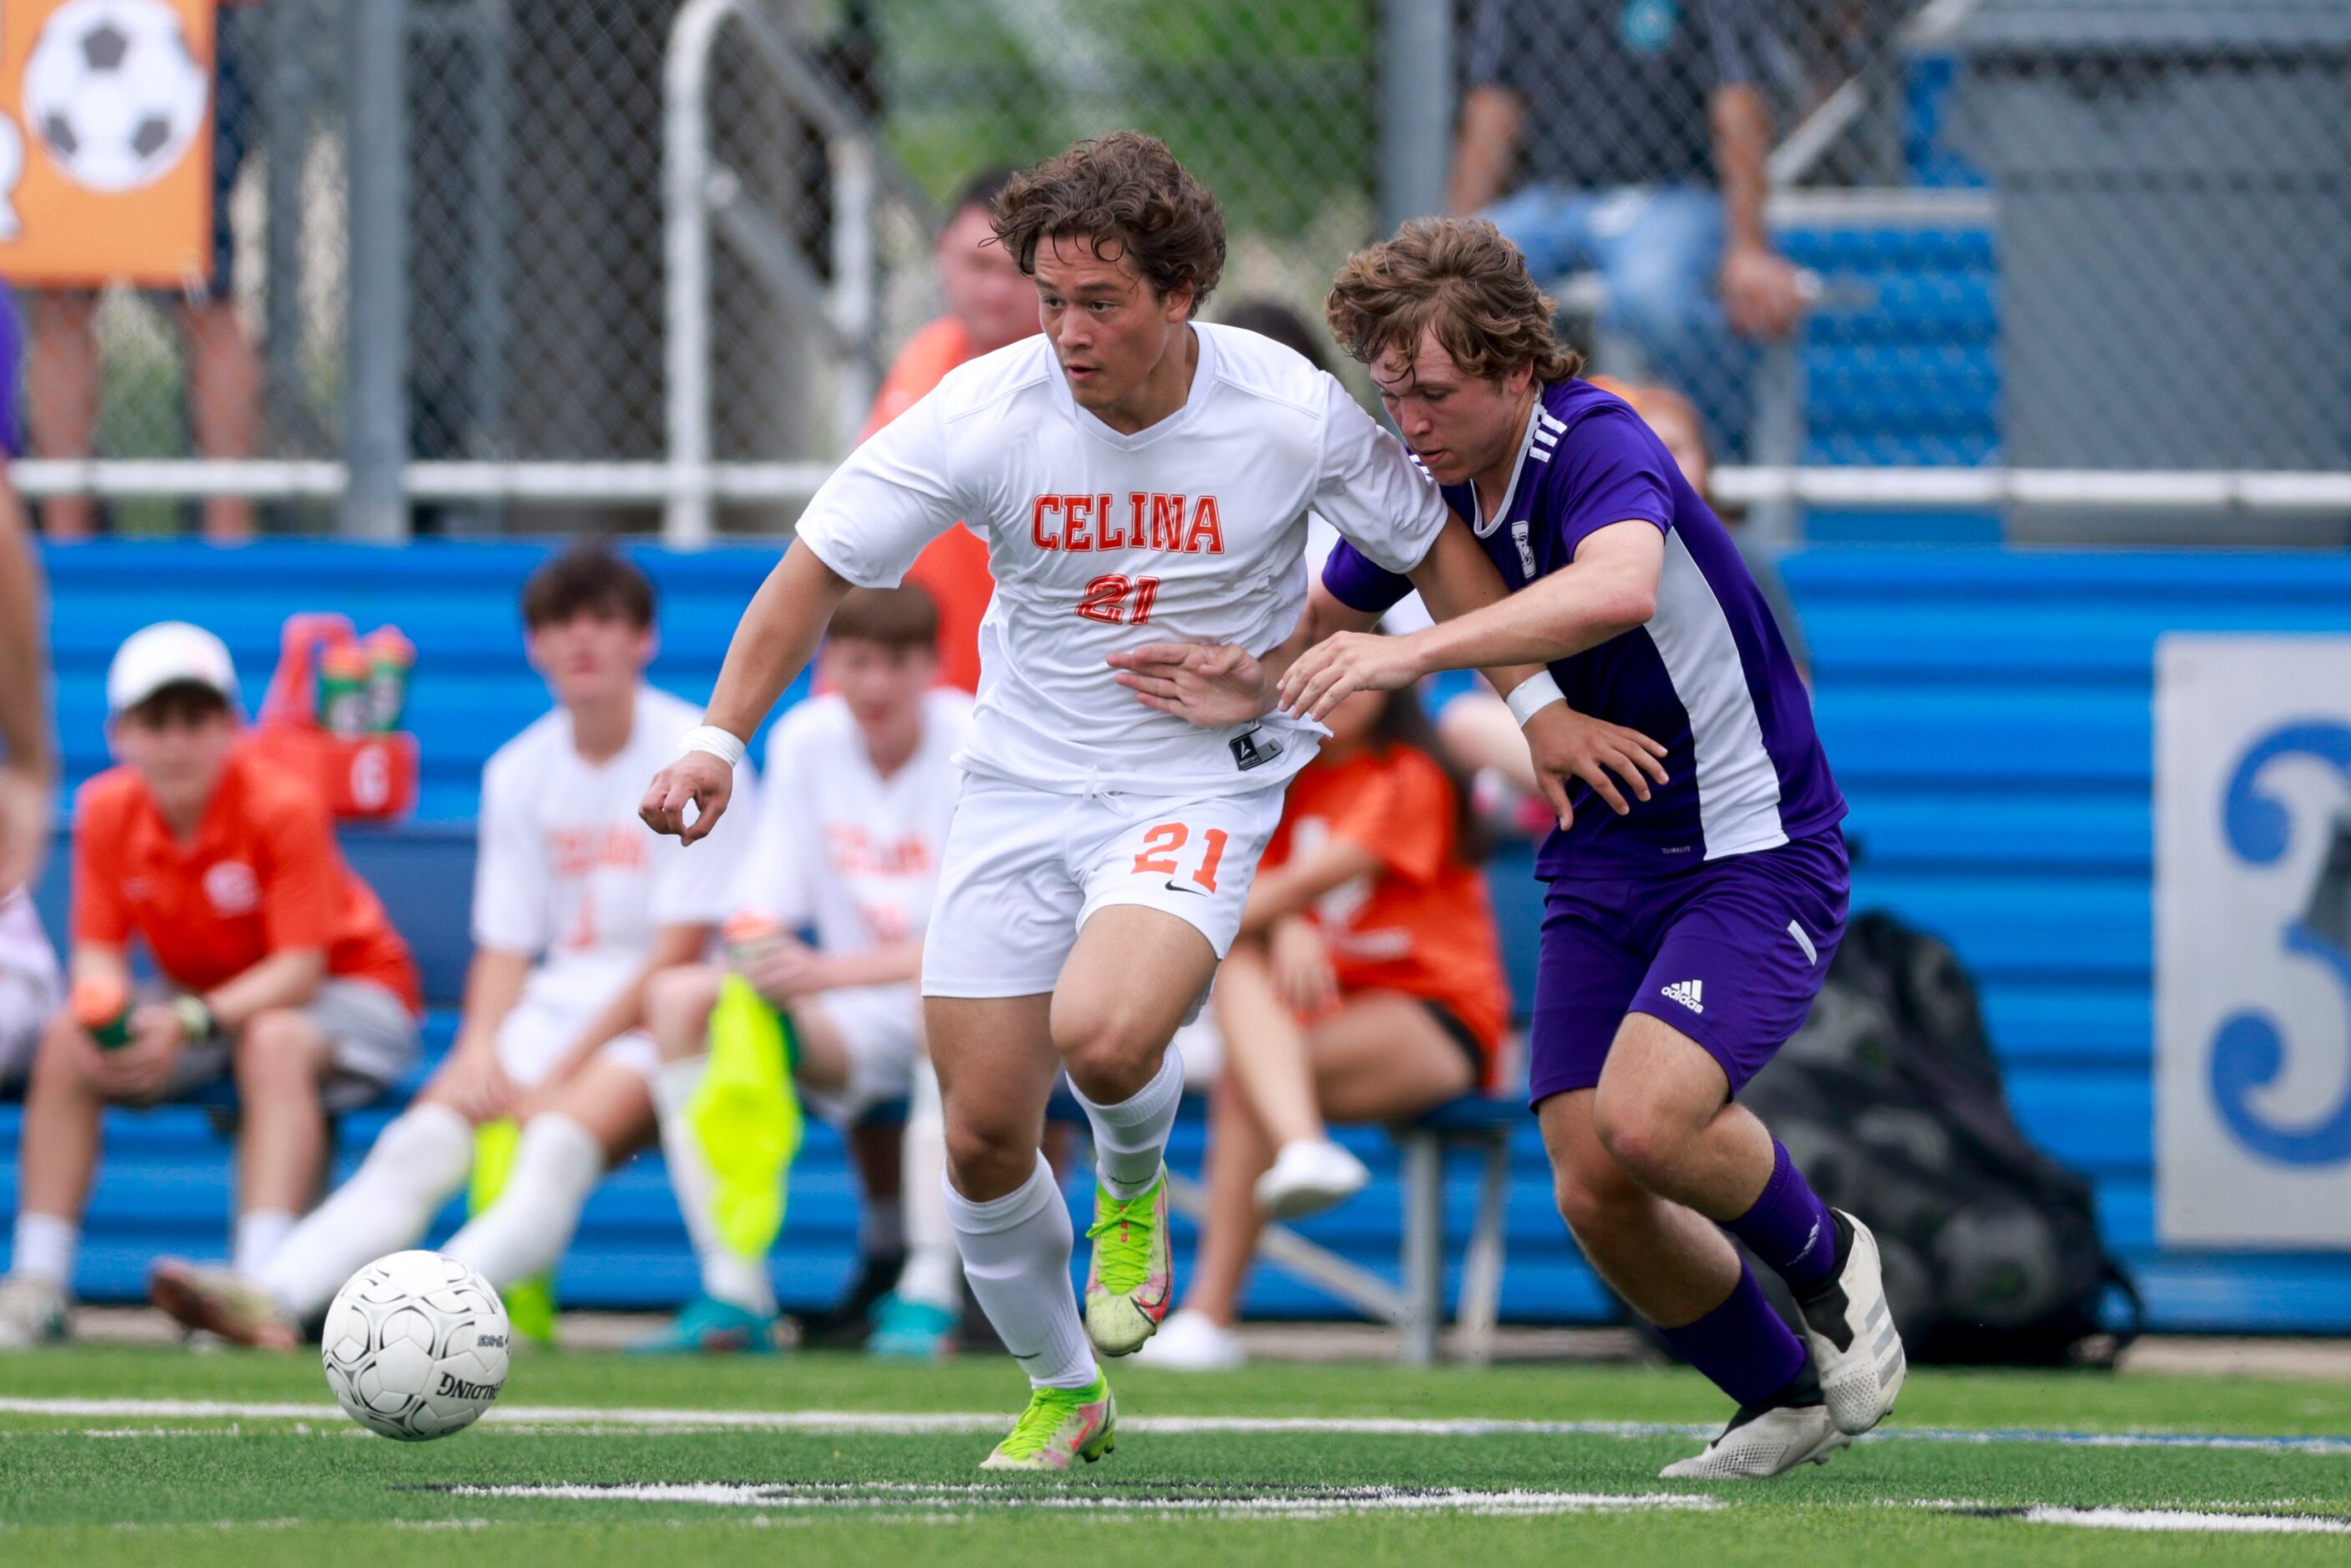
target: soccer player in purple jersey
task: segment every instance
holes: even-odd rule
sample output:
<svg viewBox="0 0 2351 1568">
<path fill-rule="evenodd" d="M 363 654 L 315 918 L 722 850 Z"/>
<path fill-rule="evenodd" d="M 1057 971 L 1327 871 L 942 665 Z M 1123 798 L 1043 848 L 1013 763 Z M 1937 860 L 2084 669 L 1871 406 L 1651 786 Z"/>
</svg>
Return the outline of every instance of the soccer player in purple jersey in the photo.
<svg viewBox="0 0 2351 1568">
<path fill-rule="evenodd" d="M 1334 334 L 1371 371 L 1390 416 L 1513 590 L 1503 601 L 1403 638 L 1342 632 L 1295 654 L 1279 678 L 1282 706 L 1318 718 L 1355 689 L 1396 689 L 1437 670 L 1542 662 L 1572 708 L 1662 743 L 1662 758 L 1629 747 L 1615 766 L 1625 790 L 1583 786 L 1537 857 L 1548 890 L 1532 1025 L 1530 1087 L 1566 1220 L 1595 1268 L 1679 1353 L 1738 1402 L 1737 1416 L 1702 1454 L 1667 1468 L 1667 1478 L 1768 1478 L 1826 1458 L 1889 1413 L 1907 1368 L 1868 1228 L 1823 1204 L 1767 1129 L 1734 1096 L 1803 1022 L 1845 925 L 1849 868 L 1839 825 L 1846 810 L 1814 733 L 1808 696 L 1761 597 L 1724 528 L 1629 405 L 1581 379 L 1518 252 L 1484 221 L 1423 220 L 1348 262 L 1328 301 Z M 1207 716 L 1270 687 L 1280 654 L 1259 664 L 1221 649 L 1165 647 L 1123 660 L 1144 700 Z M 1330 558 L 1310 625 L 1365 624 L 1410 586 L 1343 545 Z M 1725 1229 L 1788 1281 L 1802 1310 L 1802 1341 L 1777 1317 Z M 1511 703 L 1522 722 L 1535 710 L 1521 688 Z"/>
</svg>

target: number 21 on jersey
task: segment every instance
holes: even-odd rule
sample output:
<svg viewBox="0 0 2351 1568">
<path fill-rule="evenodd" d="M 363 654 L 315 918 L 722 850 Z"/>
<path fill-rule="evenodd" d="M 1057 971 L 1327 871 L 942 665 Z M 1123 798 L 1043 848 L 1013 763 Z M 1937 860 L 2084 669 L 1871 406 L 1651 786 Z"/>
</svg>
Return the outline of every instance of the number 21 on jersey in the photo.
<svg viewBox="0 0 2351 1568">
<path fill-rule="evenodd" d="M 1172 878 L 1181 872 L 1178 856 L 1190 840 L 1190 830 L 1185 823 L 1170 821 L 1148 828 L 1141 852 L 1134 858 L 1133 871 L 1138 874 L 1163 874 Z M 1217 888 L 1217 874 L 1230 835 L 1223 829 L 1210 829 L 1201 836 L 1202 850 L 1188 880 L 1207 893 L 1214 894 Z"/>
<path fill-rule="evenodd" d="M 1134 578 L 1113 574 L 1092 578 L 1075 608 L 1077 615 L 1103 623 L 1143 625 L 1148 622 L 1161 581 L 1148 575 Z"/>
</svg>

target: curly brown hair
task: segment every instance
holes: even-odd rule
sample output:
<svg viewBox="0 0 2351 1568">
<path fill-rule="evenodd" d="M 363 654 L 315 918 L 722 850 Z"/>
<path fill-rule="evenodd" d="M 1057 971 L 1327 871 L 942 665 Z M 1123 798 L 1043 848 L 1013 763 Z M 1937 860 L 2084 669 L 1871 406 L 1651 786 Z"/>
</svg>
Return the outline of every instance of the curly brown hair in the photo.
<svg viewBox="0 0 2351 1568">
<path fill-rule="evenodd" d="M 1326 318 L 1336 339 L 1354 360 L 1369 365 L 1394 351 L 1410 359 L 1430 329 L 1465 375 L 1499 381 L 1524 366 L 1531 368 L 1535 382 L 1547 383 L 1572 378 L 1583 368 L 1582 355 L 1557 341 L 1552 326 L 1554 303 L 1535 286 L 1520 251 L 1487 219 L 1426 219 L 1407 221 L 1392 239 L 1353 255 L 1343 265 L 1326 300 Z"/>
<path fill-rule="evenodd" d="M 1032 277 L 1040 242 L 1055 235 L 1082 238 L 1108 260 L 1123 256 L 1161 298 L 1188 288 L 1195 314 L 1218 282 L 1228 249 L 1224 219 L 1214 195 L 1179 162 L 1159 139 L 1139 131 L 1123 131 L 1085 141 L 1013 177 L 996 202 L 993 231 L 1024 274 Z"/>
</svg>

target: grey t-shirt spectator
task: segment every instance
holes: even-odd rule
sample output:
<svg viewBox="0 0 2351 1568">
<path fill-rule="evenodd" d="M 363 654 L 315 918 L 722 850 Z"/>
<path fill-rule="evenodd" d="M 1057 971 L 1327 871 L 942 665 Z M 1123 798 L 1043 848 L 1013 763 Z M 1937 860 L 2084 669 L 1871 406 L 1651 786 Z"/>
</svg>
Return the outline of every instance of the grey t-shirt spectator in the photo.
<svg viewBox="0 0 2351 1568">
<path fill-rule="evenodd" d="M 1525 104 L 1520 183 L 1576 188 L 1713 183 L 1708 99 L 1719 87 L 1756 81 L 1762 50 L 1763 21 L 1759 0 L 1479 0 L 1468 44 L 1468 83 L 1507 89 Z"/>
</svg>

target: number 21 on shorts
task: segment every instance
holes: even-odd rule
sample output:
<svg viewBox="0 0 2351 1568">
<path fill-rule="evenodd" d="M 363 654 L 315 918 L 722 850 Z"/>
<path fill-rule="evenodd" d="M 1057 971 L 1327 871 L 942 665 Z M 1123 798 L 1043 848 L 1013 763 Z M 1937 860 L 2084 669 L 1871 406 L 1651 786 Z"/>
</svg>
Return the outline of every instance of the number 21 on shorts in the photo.
<svg viewBox="0 0 2351 1568">
<path fill-rule="evenodd" d="M 1191 836 L 1189 828 L 1182 822 L 1172 821 L 1156 824 L 1146 830 L 1142 851 L 1134 856 L 1134 872 L 1138 874 L 1163 874 L 1174 879 L 1180 872 L 1179 852 L 1185 850 Z M 1188 880 L 1203 891 L 1212 894 L 1217 890 L 1217 874 L 1230 835 L 1223 829 L 1211 829 L 1201 835 L 1202 851 Z"/>
</svg>

